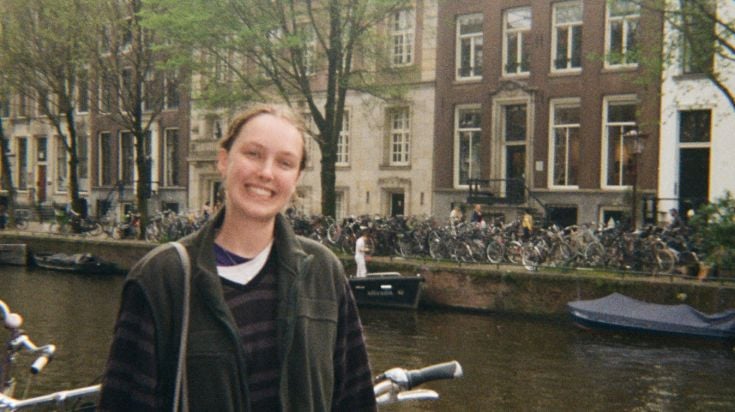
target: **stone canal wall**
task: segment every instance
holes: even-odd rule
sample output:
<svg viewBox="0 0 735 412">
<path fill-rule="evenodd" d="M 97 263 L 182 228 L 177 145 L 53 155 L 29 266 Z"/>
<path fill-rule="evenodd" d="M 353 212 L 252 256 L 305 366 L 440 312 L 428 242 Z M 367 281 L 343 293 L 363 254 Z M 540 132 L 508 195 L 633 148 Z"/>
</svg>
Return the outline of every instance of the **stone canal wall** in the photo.
<svg viewBox="0 0 735 412">
<path fill-rule="evenodd" d="M 714 281 L 701 282 L 671 277 L 634 276 L 628 275 L 595 273 L 587 271 L 555 272 L 540 272 L 530 273 L 518 267 L 487 265 L 470 265 L 458 266 L 450 263 L 425 260 L 411 260 L 384 258 L 374 258 L 367 264 L 371 272 L 396 271 L 409 276 L 420 274 L 426 279 L 421 303 L 425 305 L 491 312 L 502 312 L 539 315 L 561 315 L 566 313 L 565 303 L 573 300 L 598 298 L 616 291 L 648 302 L 663 303 L 687 303 L 704 312 L 712 313 L 735 307 L 735 283 Z M 157 245 L 138 241 L 95 240 L 91 239 L 55 236 L 45 234 L 7 231 L 0 233 L 0 243 L 25 243 L 30 253 L 39 252 L 90 253 L 104 260 L 114 263 L 125 273 L 136 261 Z M 355 272 L 352 257 L 342 256 L 348 274 Z"/>
</svg>

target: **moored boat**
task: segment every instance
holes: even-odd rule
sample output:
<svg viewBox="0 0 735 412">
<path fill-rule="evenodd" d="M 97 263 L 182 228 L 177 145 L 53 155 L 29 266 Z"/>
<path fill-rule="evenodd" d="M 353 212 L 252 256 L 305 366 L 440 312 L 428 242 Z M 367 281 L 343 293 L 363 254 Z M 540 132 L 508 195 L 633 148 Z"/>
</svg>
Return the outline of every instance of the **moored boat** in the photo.
<svg viewBox="0 0 735 412">
<path fill-rule="evenodd" d="M 589 329 L 615 330 L 663 335 L 689 337 L 719 340 L 730 342 L 735 342 L 735 310 L 732 309 L 713 314 L 705 314 L 686 304 L 667 305 L 643 302 L 618 293 L 614 293 L 605 297 L 591 300 L 580 300 L 567 303 L 567 307 L 574 323 L 581 327 Z"/>
<path fill-rule="evenodd" d="M 365 277 L 350 277 L 349 282 L 358 305 L 371 306 L 377 306 L 414 309 L 418 307 L 421 294 L 421 285 L 425 279 L 419 275 L 415 276 L 403 276 L 397 272 L 378 272 L 376 273 L 370 273 Z"/>
<path fill-rule="evenodd" d="M 67 254 L 63 253 L 34 253 L 33 258 L 36 265 L 45 269 L 92 274 L 113 274 L 119 271 L 115 265 L 111 263 L 102 261 L 88 253 Z"/>
</svg>

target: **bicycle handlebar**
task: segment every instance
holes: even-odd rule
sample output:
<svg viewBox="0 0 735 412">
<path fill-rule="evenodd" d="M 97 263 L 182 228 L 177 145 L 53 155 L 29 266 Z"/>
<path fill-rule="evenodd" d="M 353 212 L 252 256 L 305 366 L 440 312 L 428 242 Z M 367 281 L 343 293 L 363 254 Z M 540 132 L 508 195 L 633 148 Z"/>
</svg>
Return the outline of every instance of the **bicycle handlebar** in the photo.
<svg viewBox="0 0 735 412">
<path fill-rule="evenodd" d="M 435 391 L 423 389 L 411 389 L 423 383 L 435 380 L 459 378 L 463 376 L 463 371 L 461 365 L 456 361 L 442 363 L 428 366 L 424 368 L 415 370 L 408 370 L 401 368 L 393 368 L 388 370 L 375 378 L 374 391 L 378 405 L 382 405 L 397 402 L 416 400 L 434 400 L 440 397 Z"/>
</svg>

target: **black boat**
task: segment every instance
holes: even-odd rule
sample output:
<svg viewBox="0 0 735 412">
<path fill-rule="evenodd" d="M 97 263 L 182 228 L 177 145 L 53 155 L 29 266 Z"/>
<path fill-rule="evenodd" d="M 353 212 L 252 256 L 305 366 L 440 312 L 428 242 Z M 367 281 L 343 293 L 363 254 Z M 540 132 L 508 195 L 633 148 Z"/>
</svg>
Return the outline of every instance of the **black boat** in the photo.
<svg viewBox="0 0 735 412">
<path fill-rule="evenodd" d="M 425 279 L 419 275 L 414 277 L 408 276 L 403 276 L 397 272 L 379 272 L 377 273 L 370 273 L 365 277 L 350 277 L 349 282 L 358 305 L 367 306 L 377 306 L 414 309 L 418 307 L 421 293 L 421 284 Z"/>
<path fill-rule="evenodd" d="M 586 329 L 601 329 L 675 336 L 691 337 L 735 342 L 735 310 L 732 309 L 709 315 L 701 312 L 685 304 L 668 305 L 643 302 L 618 293 L 614 293 L 600 299 L 572 301 L 567 304 L 569 312 L 575 324 Z"/>
<path fill-rule="evenodd" d="M 114 264 L 102 261 L 88 253 L 67 254 L 63 253 L 34 253 L 33 258 L 36 265 L 45 269 L 92 274 L 114 274 L 118 272 L 117 268 Z"/>
</svg>

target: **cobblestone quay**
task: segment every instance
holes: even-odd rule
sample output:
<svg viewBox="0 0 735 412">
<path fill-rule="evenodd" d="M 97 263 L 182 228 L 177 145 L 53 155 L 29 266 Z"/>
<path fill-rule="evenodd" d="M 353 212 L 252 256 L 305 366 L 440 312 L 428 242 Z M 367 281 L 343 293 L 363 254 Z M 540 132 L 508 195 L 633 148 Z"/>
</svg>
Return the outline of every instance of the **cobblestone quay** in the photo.
<svg viewBox="0 0 735 412">
<path fill-rule="evenodd" d="M 422 275 L 425 279 L 422 305 L 446 307 L 477 311 L 559 316 L 566 314 L 566 303 L 573 300 L 598 298 L 613 292 L 618 292 L 647 302 L 669 304 L 686 303 L 704 312 L 712 313 L 735 307 L 735 281 L 708 280 L 704 282 L 673 276 L 646 276 L 618 273 L 606 273 L 583 270 L 542 270 L 538 272 L 528 272 L 520 267 L 479 264 L 459 265 L 449 262 L 380 257 L 374 257 L 368 264 L 368 269 L 373 272 L 386 271 L 397 271 L 407 276 Z M 122 273 L 126 272 L 136 261 L 157 245 L 141 241 L 78 237 L 66 237 L 39 232 L 22 232 L 6 230 L 0 232 L 0 244 L 25 243 L 30 253 L 41 252 L 89 253 L 117 265 Z M 341 256 L 348 275 L 354 272 L 354 259 L 350 256 Z"/>
</svg>

